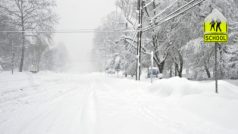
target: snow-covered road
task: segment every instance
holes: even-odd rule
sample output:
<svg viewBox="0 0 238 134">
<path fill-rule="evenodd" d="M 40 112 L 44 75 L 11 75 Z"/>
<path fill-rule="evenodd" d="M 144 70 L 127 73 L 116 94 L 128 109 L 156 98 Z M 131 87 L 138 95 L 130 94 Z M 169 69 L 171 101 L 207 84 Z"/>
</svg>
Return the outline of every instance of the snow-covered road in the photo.
<svg viewBox="0 0 238 134">
<path fill-rule="evenodd" d="M 0 134 L 159 134 L 234 134 L 238 134 L 238 87 L 224 81 L 221 84 L 221 95 L 217 95 L 213 93 L 213 82 L 191 82 L 187 80 L 177 78 L 166 80 L 159 80 L 152 85 L 148 82 L 136 82 L 133 80 L 115 78 L 96 73 L 90 74 L 58 74 L 46 72 L 35 75 L 28 73 L 11 76 L 5 72 L 0 74 Z"/>
</svg>

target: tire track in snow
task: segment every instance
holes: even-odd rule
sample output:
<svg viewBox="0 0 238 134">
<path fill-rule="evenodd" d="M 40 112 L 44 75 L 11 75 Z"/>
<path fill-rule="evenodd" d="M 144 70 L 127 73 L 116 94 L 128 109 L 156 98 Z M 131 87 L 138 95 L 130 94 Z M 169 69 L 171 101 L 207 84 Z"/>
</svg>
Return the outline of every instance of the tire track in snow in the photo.
<svg viewBox="0 0 238 134">
<path fill-rule="evenodd" d="M 27 134 L 36 133 L 34 129 L 34 128 L 40 132 L 37 131 L 37 133 L 42 132 L 46 133 L 44 131 L 46 127 L 49 127 L 53 121 L 53 120 L 58 118 L 62 112 L 61 111 L 67 102 L 67 98 L 73 97 L 71 96 L 77 93 L 72 92 L 68 92 L 68 93 L 56 98 L 50 102 L 41 104 L 37 106 L 32 105 L 26 106 L 19 110 L 13 113 L 13 117 L 10 117 L 10 119 L 2 124 L 1 123 L 0 130 L 5 130 L 5 133 L 3 131 L 3 134 L 19 133 L 20 134 Z M 62 106 L 62 101 L 59 100 L 65 100 L 64 104 Z M 9 128 L 13 128 L 8 130 L 2 128 Z M 42 130 L 38 130 L 40 127 Z"/>
<path fill-rule="evenodd" d="M 85 101 L 83 105 L 82 104 L 81 115 L 81 124 L 80 122 L 81 129 L 81 133 L 86 134 L 97 134 L 98 126 L 98 108 L 97 101 L 96 86 L 95 82 L 93 82 L 90 87 L 91 88 L 88 88 L 84 94 L 85 95 L 83 99 Z"/>
<path fill-rule="evenodd" d="M 70 134 L 82 132 L 84 134 L 94 134 L 96 127 L 96 101 L 96 97 L 94 87 L 95 87 L 93 82 L 90 86 L 82 87 L 85 89 L 76 90 L 81 87 L 71 89 L 66 92 L 62 95 L 56 97 L 47 103 L 43 103 L 39 106 L 34 106 L 30 105 L 26 107 L 27 109 L 16 110 L 15 114 L 19 114 L 11 118 L 7 121 L 0 125 L 0 130 L 5 130 L 0 134 L 10 134 L 14 133 L 23 134 L 42 134 L 42 133 L 46 134 L 57 133 L 57 134 L 64 133 Z M 3 128 L 12 128 L 11 130 L 7 130 Z M 64 127 L 62 132 L 58 131 L 63 129 L 59 127 Z M 35 96 L 39 97 L 43 94 Z M 17 121 L 20 118 L 21 122 Z M 29 113 L 31 115 L 25 115 Z M 23 117 L 17 117 L 18 115 Z M 15 126 L 8 126 L 13 125 Z M 19 123 L 13 123 L 17 122 Z"/>
</svg>

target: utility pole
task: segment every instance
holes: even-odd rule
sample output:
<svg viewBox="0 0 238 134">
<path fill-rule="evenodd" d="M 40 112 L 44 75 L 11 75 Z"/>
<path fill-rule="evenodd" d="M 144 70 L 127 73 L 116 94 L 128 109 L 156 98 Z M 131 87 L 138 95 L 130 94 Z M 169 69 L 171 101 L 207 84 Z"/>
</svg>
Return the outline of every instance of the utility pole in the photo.
<svg viewBox="0 0 238 134">
<path fill-rule="evenodd" d="M 141 15 L 143 15 L 142 6 L 143 0 L 138 0 L 138 4 L 137 8 L 138 12 L 138 26 L 137 31 L 138 29 L 137 38 L 137 58 L 136 56 L 137 60 L 137 65 L 136 76 L 136 80 L 140 80 L 141 70 L 141 53 L 142 37 L 142 20 L 143 16 Z"/>
</svg>

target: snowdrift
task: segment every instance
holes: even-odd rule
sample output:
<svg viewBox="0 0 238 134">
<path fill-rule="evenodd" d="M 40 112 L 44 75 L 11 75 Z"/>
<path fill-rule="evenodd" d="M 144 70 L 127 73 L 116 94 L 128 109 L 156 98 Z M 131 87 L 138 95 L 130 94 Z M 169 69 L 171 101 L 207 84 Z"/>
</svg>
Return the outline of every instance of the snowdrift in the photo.
<svg viewBox="0 0 238 134">
<path fill-rule="evenodd" d="M 215 96 L 218 94 L 215 94 L 215 86 L 214 81 L 191 81 L 185 78 L 173 77 L 175 78 L 165 79 L 159 80 L 154 82 L 149 88 L 149 91 L 153 93 L 155 93 L 161 96 L 172 96 L 170 95 L 177 96 L 184 96 L 189 95 L 204 94 L 214 96 Z M 219 81 L 218 85 L 219 87 L 219 93 L 218 95 L 227 98 L 234 98 L 238 99 L 238 87 L 225 81 Z"/>
<path fill-rule="evenodd" d="M 168 102 L 173 103 L 177 106 L 188 111 L 189 112 L 198 116 L 199 117 L 209 121 L 209 122 L 214 123 L 218 125 L 222 128 L 224 127 L 232 130 L 236 129 L 237 132 L 238 117 L 237 112 L 238 114 L 238 87 L 234 84 L 232 84 L 226 81 L 219 81 L 218 86 L 219 90 L 219 94 L 215 94 L 215 86 L 214 81 L 203 81 L 205 82 L 192 81 L 182 78 L 174 77 L 176 78 L 165 79 L 157 81 L 148 88 L 149 92 L 154 94 L 167 100 Z M 238 83 L 236 80 L 231 83 Z"/>
</svg>

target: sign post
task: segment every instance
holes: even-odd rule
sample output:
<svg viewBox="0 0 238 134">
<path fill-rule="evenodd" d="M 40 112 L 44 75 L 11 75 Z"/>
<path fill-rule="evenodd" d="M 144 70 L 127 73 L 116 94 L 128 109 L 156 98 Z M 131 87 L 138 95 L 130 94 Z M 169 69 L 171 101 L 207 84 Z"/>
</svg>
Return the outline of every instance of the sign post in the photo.
<svg viewBox="0 0 238 134">
<path fill-rule="evenodd" d="M 217 60 L 217 49 L 219 44 L 217 43 L 215 43 L 215 68 L 214 72 L 215 70 L 214 76 L 215 74 L 214 78 L 215 76 L 215 92 L 218 93 L 218 83 L 217 70 L 218 63 Z"/>
<path fill-rule="evenodd" d="M 219 10 L 215 9 L 214 9 L 211 14 L 207 16 L 204 22 L 204 42 L 207 43 L 215 43 L 215 66 L 214 70 L 215 86 L 215 92 L 218 93 L 218 81 L 217 68 L 218 64 L 217 59 L 217 50 L 219 43 L 227 43 L 228 41 L 228 27 L 227 20 Z"/>
</svg>

